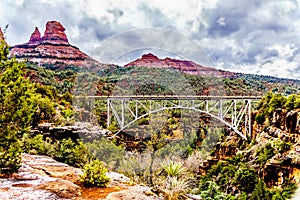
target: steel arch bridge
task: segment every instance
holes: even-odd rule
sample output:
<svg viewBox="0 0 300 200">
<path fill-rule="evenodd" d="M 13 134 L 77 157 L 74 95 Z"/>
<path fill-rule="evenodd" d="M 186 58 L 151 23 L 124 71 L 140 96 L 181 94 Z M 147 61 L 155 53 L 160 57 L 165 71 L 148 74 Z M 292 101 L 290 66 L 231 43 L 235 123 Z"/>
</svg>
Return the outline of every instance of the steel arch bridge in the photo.
<svg viewBox="0 0 300 200">
<path fill-rule="evenodd" d="M 87 98 L 107 100 L 107 127 L 110 125 L 112 116 L 114 117 L 120 129 L 115 135 L 116 135 L 126 128 L 133 124 L 140 119 L 158 112 L 170 109 L 187 109 L 205 114 L 219 121 L 227 126 L 244 139 L 251 137 L 252 127 L 251 117 L 252 103 L 250 103 L 263 97 L 259 96 L 199 96 L 177 95 L 138 95 L 134 96 L 89 96 Z"/>
</svg>

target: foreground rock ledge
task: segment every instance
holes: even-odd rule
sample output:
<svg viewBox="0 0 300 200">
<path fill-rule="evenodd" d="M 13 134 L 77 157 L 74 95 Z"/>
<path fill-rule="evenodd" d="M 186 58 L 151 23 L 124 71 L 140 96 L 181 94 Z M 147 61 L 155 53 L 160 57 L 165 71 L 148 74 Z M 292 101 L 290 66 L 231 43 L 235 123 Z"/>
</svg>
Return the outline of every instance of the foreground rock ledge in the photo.
<svg viewBox="0 0 300 200">
<path fill-rule="evenodd" d="M 137 186 L 128 186 L 127 183 L 130 182 L 129 178 L 121 174 L 113 172 L 107 173 L 111 180 L 110 185 L 106 188 L 83 188 L 75 184 L 83 170 L 73 167 L 66 164 L 58 162 L 47 156 L 24 154 L 22 156 L 22 165 L 18 172 L 9 177 L 0 177 L 0 200 L 20 200 L 29 199 L 34 200 L 38 199 L 47 200 L 60 200 L 73 199 L 77 200 L 96 199 L 122 200 L 129 199 L 135 199 L 158 200 L 162 198 L 155 195 L 147 196 L 147 191 L 150 191 L 150 188 L 143 186 L 135 185 Z"/>
</svg>

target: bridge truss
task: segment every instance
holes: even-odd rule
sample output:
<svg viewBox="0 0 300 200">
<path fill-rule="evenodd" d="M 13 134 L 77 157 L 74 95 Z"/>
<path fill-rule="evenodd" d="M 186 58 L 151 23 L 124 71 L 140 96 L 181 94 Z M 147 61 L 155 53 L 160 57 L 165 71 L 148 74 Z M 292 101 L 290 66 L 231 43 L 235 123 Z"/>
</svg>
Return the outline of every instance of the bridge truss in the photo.
<svg viewBox="0 0 300 200">
<path fill-rule="evenodd" d="M 91 96 L 88 98 L 103 99 L 107 99 L 107 126 L 109 126 L 113 117 L 120 128 L 116 135 L 123 130 L 132 125 L 140 119 L 165 110 L 174 109 L 185 109 L 195 111 L 209 116 L 219 121 L 220 123 L 224 124 L 230 128 L 236 133 L 243 138 L 251 137 L 252 128 L 251 115 L 252 102 L 262 97 L 256 96 L 152 96 Z"/>
</svg>

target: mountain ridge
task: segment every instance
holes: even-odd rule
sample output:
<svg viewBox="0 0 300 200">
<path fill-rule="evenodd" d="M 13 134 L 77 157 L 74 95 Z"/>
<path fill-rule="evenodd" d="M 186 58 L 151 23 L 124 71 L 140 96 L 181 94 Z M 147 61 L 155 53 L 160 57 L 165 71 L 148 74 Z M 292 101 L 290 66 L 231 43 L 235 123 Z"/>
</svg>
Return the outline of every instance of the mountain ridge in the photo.
<svg viewBox="0 0 300 200">
<path fill-rule="evenodd" d="M 142 55 L 142 57 L 135 60 L 124 65 L 124 67 L 129 67 L 134 66 L 132 67 L 141 66 L 147 67 L 162 68 L 169 68 L 181 71 L 181 72 L 194 75 L 210 76 L 221 77 L 230 77 L 235 75 L 237 73 L 226 71 L 220 70 L 210 67 L 205 67 L 192 61 L 175 59 L 167 57 L 163 59 L 158 58 L 157 56 L 151 53 L 146 54 Z"/>
<path fill-rule="evenodd" d="M 71 65 L 94 72 L 104 71 L 118 65 L 100 63 L 82 51 L 77 47 L 70 44 L 65 33 L 65 29 L 61 23 L 56 21 L 47 21 L 43 36 L 40 31 L 36 26 L 27 43 L 15 45 L 10 48 L 10 54 L 20 60 L 36 63 L 37 65 L 52 69 L 58 69 L 60 70 L 65 69 L 66 66 Z M 143 55 L 139 58 L 128 63 L 123 66 L 124 69 L 133 66 L 142 66 L 147 67 L 172 69 L 177 70 L 186 74 L 193 75 L 208 76 L 222 78 L 236 78 L 254 76 L 258 76 L 267 79 L 265 75 L 246 74 L 241 72 L 233 72 L 217 69 L 211 67 L 203 66 L 200 64 L 187 60 L 181 60 L 167 57 L 165 58 L 159 58 L 155 55 L 151 53 Z M 5 40 L 3 33 L 0 28 L 0 40 Z M 299 80 L 294 80 L 288 79 L 298 84 Z M 274 77 L 277 81 L 281 78 Z M 288 80 L 285 77 L 284 80 Z"/>
</svg>

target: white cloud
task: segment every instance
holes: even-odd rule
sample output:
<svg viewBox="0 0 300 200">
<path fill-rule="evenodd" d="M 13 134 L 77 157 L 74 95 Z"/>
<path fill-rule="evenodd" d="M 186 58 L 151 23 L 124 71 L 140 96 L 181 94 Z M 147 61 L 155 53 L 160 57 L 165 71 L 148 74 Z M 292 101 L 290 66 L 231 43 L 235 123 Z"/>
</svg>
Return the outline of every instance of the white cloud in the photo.
<svg viewBox="0 0 300 200">
<path fill-rule="evenodd" d="M 300 23 L 299 0 L 271 0 L 265 1 L 255 0 L 251 1 L 243 0 L 239 1 L 233 0 L 188 0 L 183 3 L 179 0 L 165 1 L 155 0 L 151 1 L 131 0 L 104 0 L 100 1 L 90 0 L 21 0 L 15 1 L 7 0 L 1 2 L 0 11 L 0 26 L 3 27 L 8 24 L 7 36 L 9 44 L 18 44 L 27 42 L 35 26 L 39 27 L 40 31 L 44 31 L 46 22 L 52 20 L 60 21 L 65 27 L 70 42 L 89 54 L 104 40 L 114 35 L 133 30 L 154 27 L 168 28 L 177 31 L 197 43 L 202 49 L 215 63 L 213 67 L 217 67 L 230 70 L 282 76 L 300 78 L 299 73 L 293 73 L 299 67 L 300 41 Z M 181 48 L 186 48 L 184 44 L 180 44 L 175 40 L 168 40 L 164 38 L 156 38 L 157 42 L 170 41 L 169 48 L 176 46 L 183 45 Z M 126 46 L 120 45 L 120 48 L 126 49 Z M 197 63 L 201 64 L 201 59 L 197 59 Z M 128 38 L 131 42 L 135 38 Z"/>
<path fill-rule="evenodd" d="M 217 23 L 221 26 L 226 26 L 225 17 L 220 17 L 217 21 Z"/>
<path fill-rule="evenodd" d="M 286 57 L 287 58 L 293 55 L 293 54 L 298 48 L 294 45 L 296 44 L 274 44 L 273 46 L 269 47 L 268 48 L 268 49 L 273 50 L 273 49 L 278 51 L 279 52 L 279 56 L 282 58 Z"/>
</svg>

